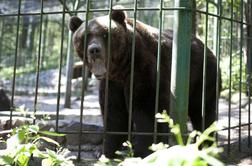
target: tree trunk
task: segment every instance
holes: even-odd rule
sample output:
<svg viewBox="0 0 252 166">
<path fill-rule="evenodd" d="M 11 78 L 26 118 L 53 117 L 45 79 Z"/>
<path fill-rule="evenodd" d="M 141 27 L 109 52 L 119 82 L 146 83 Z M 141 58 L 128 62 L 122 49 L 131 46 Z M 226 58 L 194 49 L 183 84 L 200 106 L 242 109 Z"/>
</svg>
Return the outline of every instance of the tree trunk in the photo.
<svg viewBox="0 0 252 166">
<path fill-rule="evenodd" d="M 27 58 L 32 59 L 33 52 L 34 48 L 34 40 L 35 36 L 36 24 L 33 20 L 35 19 L 32 19 L 30 28 L 31 28 L 29 36 L 29 40 L 28 51 L 28 55 L 29 57 Z"/>
<path fill-rule="evenodd" d="M 20 37 L 20 48 L 22 49 L 26 48 L 27 44 L 28 33 L 29 23 L 29 16 L 23 16 L 22 21 L 22 29 Z"/>
<path fill-rule="evenodd" d="M 44 17 L 44 21 L 42 33 L 42 38 L 41 53 L 41 71 L 44 67 L 43 62 L 45 58 L 46 55 L 45 54 L 46 43 L 47 37 L 48 21 L 48 17 L 46 14 Z"/>
<path fill-rule="evenodd" d="M 2 51 L 3 46 L 4 36 L 5 32 L 4 34 L 4 27 L 5 19 L 3 16 L 1 19 L 2 24 L 1 24 L 0 39 L 0 65 L 1 63 L 3 54 Z"/>
</svg>

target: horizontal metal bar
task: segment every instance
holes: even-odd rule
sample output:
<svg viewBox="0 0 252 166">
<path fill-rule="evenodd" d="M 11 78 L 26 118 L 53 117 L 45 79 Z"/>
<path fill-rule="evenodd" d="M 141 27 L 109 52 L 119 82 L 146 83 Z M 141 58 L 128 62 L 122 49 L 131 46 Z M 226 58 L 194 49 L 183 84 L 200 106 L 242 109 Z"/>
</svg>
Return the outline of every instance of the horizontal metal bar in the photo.
<svg viewBox="0 0 252 166">
<path fill-rule="evenodd" d="M 221 16 L 217 14 L 212 13 L 208 13 L 205 11 L 197 10 L 193 9 L 181 8 L 168 8 L 164 7 L 161 9 L 166 11 L 179 10 L 187 10 L 196 11 L 197 13 L 204 14 L 210 16 L 216 17 L 220 19 L 231 21 L 233 21 L 235 23 L 239 23 L 245 25 L 250 25 L 249 23 L 243 22 L 240 20 L 234 19 L 227 17 Z M 33 13 L 23 13 L 17 14 L 19 13 L 5 14 L 0 14 L 0 17 L 9 16 L 15 16 L 22 15 L 20 16 L 35 15 L 41 15 L 41 13 L 40 12 L 35 12 Z M 160 9 L 161 8 L 156 8 L 152 7 L 154 8 L 137 8 L 138 11 L 159 11 Z M 109 9 L 90 9 L 89 12 L 109 12 Z M 73 10 L 71 11 L 65 11 L 64 13 L 84 13 L 87 11 L 85 10 L 81 10 L 75 11 L 77 10 Z M 51 14 L 61 14 L 64 12 L 60 11 L 55 11 L 57 12 L 43 12 L 42 14 L 46 14 L 44 15 Z M 128 11 L 134 11 L 134 8 L 127 8 L 123 9 L 119 9 L 121 10 Z M 118 10 L 117 8 L 116 10 Z"/>
<path fill-rule="evenodd" d="M 81 133 L 83 134 L 99 134 L 104 135 L 102 134 L 118 135 L 128 135 L 128 132 L 120 132 L 104 131 L 82 131 Z M 153 136 L 154 132 L 131 132 L 131 135 L 148 135 Z M 75 131 L 77 132 L 71 131 L 58 131 L 58 133 L 65 134 L 81 134 L 79 133 L 81 132 Z M 156 133 L 157 136 L 173 136 L 173 134 L 171 133 L 166 132 L 168 133 Z M 188 134 L 183 134 L 183 136 L 188 136 Z"/>
<path fill-rule="evenodd" d="M 227 129 L 232 129 L 239 128 L 239 126 L 243 127 L 252 125 L 252 123 L 247 123 L 239 125 L 238 125 L 224 128 L 219 131 L 229 130 Z"/>
</svg>

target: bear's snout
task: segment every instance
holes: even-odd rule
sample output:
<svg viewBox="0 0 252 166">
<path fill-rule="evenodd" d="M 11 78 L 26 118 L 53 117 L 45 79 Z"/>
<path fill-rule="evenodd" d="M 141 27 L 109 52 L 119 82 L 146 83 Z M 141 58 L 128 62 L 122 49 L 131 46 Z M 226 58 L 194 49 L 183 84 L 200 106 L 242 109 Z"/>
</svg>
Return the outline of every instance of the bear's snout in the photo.
<svg viewBox="0 0 252 166">
<path fill-rule="evenodd" d="M 98 44 L 94 44 L 94 43 L 88 46 L 88 52 L 91 58 L 94 60 L 98 58 L 101 58 L 101 48 Z"/>
</svg>

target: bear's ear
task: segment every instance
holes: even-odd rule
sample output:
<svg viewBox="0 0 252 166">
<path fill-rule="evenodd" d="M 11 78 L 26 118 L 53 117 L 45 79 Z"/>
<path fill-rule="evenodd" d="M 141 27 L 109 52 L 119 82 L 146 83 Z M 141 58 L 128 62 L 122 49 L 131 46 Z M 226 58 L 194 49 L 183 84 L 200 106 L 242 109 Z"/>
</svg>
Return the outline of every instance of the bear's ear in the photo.
<svg viewBox="0 0 252 166">
<path fill-rule="evenodd" d="M 127 14 L 124 10 L 123 12 L 124 7 L 117 5 L 118 6 L 114 6 L 113 9 L 111 18 L 115 21 L 122 24 L 125 24 L 125 19 L 127 18 Z"/>
<path fill-rule="evenodd" d="M 69 24 L 69 29 L 73 32 L 74 32 L 80 27 L 83 22 L 79 17 L 75 16 L 71 17 Z"/>
</svg>

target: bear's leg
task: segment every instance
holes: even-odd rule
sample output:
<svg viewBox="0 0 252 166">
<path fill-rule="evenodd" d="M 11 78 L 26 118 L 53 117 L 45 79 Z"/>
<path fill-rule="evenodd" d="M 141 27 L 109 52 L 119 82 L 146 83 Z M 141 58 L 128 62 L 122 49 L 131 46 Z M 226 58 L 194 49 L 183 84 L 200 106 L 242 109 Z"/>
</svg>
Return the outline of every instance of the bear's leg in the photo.
<svg viewBox="0 0 252 166">
<path fill-rule="evenodd" d="M 126 109 L 125 100 L 123 93 L 123 91 L 121 87 L 117 86 L 117 84 L 111 81 L 109 82 L 108 95 L 108 106 L 106 115 L 106 119 L 104 119 L 104 123 L 106 126 L 105 130 L 109 132 L 127 132 L 128 128 L 128 114 Z M 112 158 L 116 156 L 114 151 L 120 150 L 122 146 L 122 143 L 126 141 L 127 139 L 127 134 L 123 135 L 113 134 L 108 133 L 105 137 L 104 144 L 104 153 L 106 157 Z M 102 80 L 100 86 L 100 95 L 99 99 L 102 112 L 104 118 L 105 113 L 104 111 L 105 101 L 105 80 Z"/>
<path fill-rule="evenodd" d="M 134 136 L 134 140 L 133 144 L 134 148 L 134 155 L 137 157 L 145 157 L 151 153 L 152 151 L 148 148 L 152 145 L 153 141 L 153 135 L 146 135 L 142 134 L 141 136 L 141 132 L 151 133 L 154 132 L 154 115 L 152 116 L 150 116 L 145 112 L 149 110 L 144 109 L 146 110 L 140 110 L 134 111 L 133 115 L 133 119 L 135 126 L 135 131 L 140 133 Z"/>
<path fill-rule="evenodd" d="M 207 99 L 206 97 L 205 112 L 205 128 L 207 128 L 211 125 L 213 124 L 213 123 L 216 119 L 216 92 L 215 94 L 216 89 L 214 86 L 209 92 L 208 90 Z"/>
<path fill-rule="evenodd" d="M 191 120 L 194 130 L 203 131 L 202 128 L 202 110 L 201 93 L 203 92 L 199 91 L 195 93 L 193 93 L 193 97 L 191 96 L 190 95 L 189 112 L 189 116 Z M 215 104 L 216 102 L 216 98 L 214 88 L 212 88 L 212 91 L 208 91 L 208 93 L 206 97 L 205 110 L 205 129 L 209 127 L 216 119 L 216 113 L 215 108 L 216 108 Z"/>
</svg>

